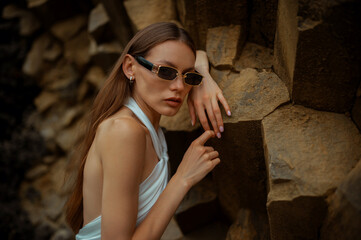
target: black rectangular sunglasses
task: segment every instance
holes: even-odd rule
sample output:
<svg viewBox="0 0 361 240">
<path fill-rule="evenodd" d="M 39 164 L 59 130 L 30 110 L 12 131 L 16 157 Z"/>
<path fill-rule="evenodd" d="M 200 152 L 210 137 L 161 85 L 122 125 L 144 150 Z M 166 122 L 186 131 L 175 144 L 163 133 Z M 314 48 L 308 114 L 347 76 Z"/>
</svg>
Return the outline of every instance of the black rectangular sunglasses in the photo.
<svg viewBox="0 0 361 240">
<path fill-rule="evenodd" d="M 186 83 L 190 85 L 196 86 L 201 84 L 203 76 L 200 74 L 196 72 L 188 72 L 184 74 L 180 74 L 176 68 L 168 66 L 157 65 L 150 62 L 144 58 L 140 56 L 134 56 L 138 63 L 149 70 L 154 73 L 159 77 L 166 80 L 173 80 L 179 75 L 181 75 L 182 79 L 183 77 L 185 82 Z"/>
</svg>

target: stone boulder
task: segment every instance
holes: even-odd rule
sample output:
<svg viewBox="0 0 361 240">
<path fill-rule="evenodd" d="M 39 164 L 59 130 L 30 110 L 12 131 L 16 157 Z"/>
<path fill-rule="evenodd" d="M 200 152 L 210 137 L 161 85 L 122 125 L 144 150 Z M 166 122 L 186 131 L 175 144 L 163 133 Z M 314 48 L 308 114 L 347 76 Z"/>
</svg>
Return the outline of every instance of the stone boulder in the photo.
<svg viewBox="0 0 361 240">
<path fill-rule="evenodd" d="M 183 235 L 177 223 L 173 217 L 170 222 L 164 232 L 160 240 L 177 240 L 182 238 L 183 236 Z"/>
<path fill-rule="evenodd" d="M 271 69 L 271 68 L 273 64 L 273 50 L 254 43 L 248 42 L 246 42 L 244 47 L 243 48 L 240 56 L 238 60 L 235 61 L 234 66 L 235 70 L 240 71 L 243 69 L 248 68 L 252 68 L 260 70 L 265 69 Z"/>
<path fill-rule="evenodd" d="M 51 27 L 51 31 L 53 35 L 64 42 L 68 41 L 83 29 L 85 28 L 87 22 L 87 18 L 83 15 L 78 15 L 78 16 L 57 22 Z"/>
<path fill-rule="evenodd" d="M 113 0 L 102 0 L 102 3 L 105 9 L 110 20 L 110 24 L 115 35 L 120 43 L 120 44 L 123 48 L 133 36 L 133 31 L 131 27 L 131 22 L 124 6 L 124 2 L 123 1 Z"/>
<path fill-rule="evenodd" d="M 42 24 L 46 29 L 50 28 L 53 24 L 63 20 L 71 18 L 79 14 L 83 13 L 87 13 L 90 9 L 93 3 L 90 1 L 83 1 L 61 0 L 26 0 L 27 6 L 36 16 Z"/>
<path fill-rule="evenodd" d="M 353 121 L 354 121 L 359 130 L 361 131 L 361 84 L 360 84 L 356 93 L 356 98 L 351 112 Z"/>
<path fill-rule="evenodd" d="M 91 12 L 89 17 L 88 30 L 88 31 L 96 41 L 99 44 L 103 42 L 112 41 L 114 38 L 114 34 L 111 28 L 108 15 L 102 3 L 99 3 Z"/>
<path fill-rule="evenodd" d="M 235 73 L 228 71 L 220 71 L 213 69 L 211 71 L 212 76 L 216 80 L 229 104 L 232 112 L 232 117 L 224 117 L 225 130 L 220 140 L 212 140 L 211 143 L 220 153 L 221 163 L 213 172 L 218 189 L 218 192 L 221 205 L 226 214 L 234 221 L 240 208 L 261 209 L 265 210 L 266 198 L 266 191 L 265 187 L 266 175 L 262 143 L 261 126 L 261 120 L 267 115 L 272 112 L 280 105 L 289 101 L 287 89 L 281 80 L 273 72 L 258 72 L 254 69 L 246 68 L 239 73 Z"/>
<path fill-rule="evenodd" d="M 67 61 L 63 59 L 57 63 L 56 67 L 50 70 L 44 74 L 40 83 L 40 87 L 41 86 L 46 89 L 52 91 L 56 91 L 60 90 L 65 89 L 76 82 L 79 77 L 79 75 L 78 71 L 74 68 L 72 64 Z"/>
<path fill-rule="evenodd" d="M 67 164 L 66 158 L 62 158 L 57 160 L 49 169 L 46 174 L 33 180 L 33 182 L 23 182 L 20 188 L 20 193 L 22 201 L 22 205 L 25 210 L 29 213 L 30 221 L 35 225 L 50 221 L 51 225 L 55 225 L 55 223 L 59 218 L 63 211 L 63 208 L 66 198 L 64 194 L 63 185 L 64 175 Z"/>
<path fill-rule="evenodd" d="M 224 67 L 231 68 L 233 64 L 234 59 L 236 58 L 239 47 L 239 43 L 238 39 L 240 38 L 241 34 L 244 34 L 244 31 L 240 31 L 242 30 L 240 25 L 233 25 L 225 27 L 217 27 L 208 29 L 207 36 L 207 40 L 206 47 L 207 55 L 211 64 L 215 67 Z"/>
<path fill-rule="evenodd" d="M 236 73 L 228 71 L 221 71 L 213 69 L 210 71 L 213 77 L 217 82 L 229 104 L 232 112 L 232 117 L 225 120 L 227 122 L 249 121 L 260 120 L 279 106 L 284 103 L 289 101 L 289 96 L 285 85 L 275 73 L 266 71 L 259 72 L 256 70 L 251 68 L 247 68 L 240 71 L 240 73 Z"/>
<path fill-rule="evenodd" d="M 22 71 L 26 74 L 32 76 L 34 76 L 40 73 L 42 69 L 43 63 L 43 53 L 45 52 L 51 41 L 51 37 L 47 33 L 43 34 L 34 41 L 30 50 L 27 55 L 24 64 L 23 62 Z"/>
<path fill-rule="evenodd" d="M 253 0 L 251 6 L 249 10 L 249 19 L 250 17 L 249 26 L 249 34 L 247 38 L 248 41 L 253 42 L 265 47 L 273 49 L 276 28 L 277 14 L 278 4 L 278 0 L 269 0 L 265 1 L 261 0 Z"/>
<path fill-rule="evenodd" d="M 91 58 L 91 61 L 96 65 L 101 67 L 105 73 L 109 73 L 117 60 L 120 56 L 123 49 L 119 43 L 118 41 L 114 41 L 106 43 L 98 44 L 97 44 L 95 40 L 91 38 L 89 53 Z"/>
<path fill-rule="evenodd" d="M 87 31 L 83 31 L 81 32 L 71 39 L 65 42 L 64 48 L 64 56 L 69 62 L 73 62 L 80 69 L 84 69 L 85 65 L 89 63 L 90 59 L 90 39 L 89 35 Z"/>
<path fill-rule="evenodd" d="M 351 110 L 356 90 L 358 86 L 360 77 L 361 45 L 360 47 L 361 38 L 359 32 L 359 13 L 361 6 L 357 0 L 323 1 L 317 4 L 311 1 L 279 0 L 278 15 L 275 42 L 275 71 L 288 87 L 292 100 L 297 104 L 316 109 L 342 113 Z"/>
<path fill-rule="evenodd" d="M 217 219 L 220 215 L 220 209 L 218 205 L 216 189 L 212 180 L 210 177 L 206 177 L 201 181 L 193 187 L 192 187 L 183 200 L 178 208 L 175 213 L 175 218 L 183 234 L 188 233 Z"/>
<path fill-rule="evenodd" d="M 54 104 L 56 103 L 58 99 L 58 95 L 55 93 L 47 91 L 42 91 L 40 95 L 35 98 L 34 102 L 38 112 L 41 113 L 45 111 L 49 108 Z"/>
<path fill-rule="evenodd" d="M 361 135 L 353 123 L 343 114 L 323 112 L 296 105 L 286 105 L 274 111 L 262 120 L 262 125 L 265 157 L 268 174 L 268 182 L 269 190 L 267 204 L 272 239 L 317 239 L 318 232 L 327 211 L 326 197 L 331 194 L 356 164 L 361 156 Z"/>
<path fill-rule="evenodd" d="M 125 0 L 124 5 L 135 29 L 133 30 L 138 31 L 142 29 L 151 24 L 158 22 L 162 22 L 175 21 L 177 18 L 175 2 L 171 0 Z"/>
<path fill-rule="evenodd" d="M 227 234 L 226 240 L 266 240 L 270 239 L 269 232 L 269 228 L 267 214 L 266 212 L 260 212 L 254 211 L 247 209 L 240 209 L 237 216 L 237 219 L 230 227 Z"/>
<path fill-rule="evenodd" d="M 2 13 L 2 17 L 5 19 L 20 18 L 20 25 L 19 34 L 23 36 L 28 36 L 32 34 L 37 30 L 40 28 L 41 24 L 35 16 L 34 14 L 27 10 L 23 9 L 20 8 L 15 5 L 9 5 L 5 6 Z"/>
<path fill-rule="evenodd" d="M 247 10 L 248 4 L 246 0 L 216 1 L 218 0 L 200 0 L 196 1 L 190 0 L 182 0 L 176 1 L 178 13 L 181 23 L 190 34 L 192 38 L 195 42 L 198 49 L 206 50 L 207 29 L 221 26 L 240 25 L 242 30 L 246 28 L 248 15 Z M 246 33 L 241 35 L 240 43 L 243 43 L 246 38 Z"/>
<path fill-rule="evenodd" d="M 328 212 L 324 225 L 322 226 L 320 239 L 330 240 L 343 239 L 351 240 L 359 238 L 361 234 L 361 161 L 359 161 L 355 168 L 351 171 L 338 187 L 334 195 L 330 197 L 330 200 Z"/>
</svg>

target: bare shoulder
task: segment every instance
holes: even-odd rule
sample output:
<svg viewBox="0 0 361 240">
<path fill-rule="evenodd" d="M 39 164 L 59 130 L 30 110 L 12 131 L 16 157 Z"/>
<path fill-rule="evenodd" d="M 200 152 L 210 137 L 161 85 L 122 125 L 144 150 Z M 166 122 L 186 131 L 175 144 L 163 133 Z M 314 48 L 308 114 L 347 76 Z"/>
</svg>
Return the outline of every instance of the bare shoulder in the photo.
<svg viewBox="0 0 361 240">
<path fill-rule="evenodd" d="M 99 126 L 97 130 L 95 141 L 97 146 L 100 153 L 104 151 L 104 150 L 109 151 L 109 150 L 114 151 L 125 149 L 132 150 L 136 144 L 138 150 L 145 149 L 146 139 L 146 129 L 135 119 L 129 116 L 120 116 L 118 117 L 112 118 L 104 120 Z M 115 149 L 109 149 L 111 148 L 117 148 Z"/>
</svg>

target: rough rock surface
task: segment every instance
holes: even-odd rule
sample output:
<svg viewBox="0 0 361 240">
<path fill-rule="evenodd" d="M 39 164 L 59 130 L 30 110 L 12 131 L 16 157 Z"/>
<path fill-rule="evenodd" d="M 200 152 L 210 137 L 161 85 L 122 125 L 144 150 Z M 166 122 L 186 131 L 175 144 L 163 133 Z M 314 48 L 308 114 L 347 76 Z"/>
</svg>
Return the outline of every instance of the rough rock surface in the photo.
<svg viewBox="0 0 361 240">
<path fill-rule="evenodd" d="M 360 74 L 359 65 L 361 53 L 361 36 L 358 32 L 359 13 L 361 6 L 358 1 L 325 1 L 321 4 L 313 4 L 307 1 L 300 1 L 299 6 L 297 1 L 280 0 L 275 45 L 275 71 L 286 83 L 290 91 L 292 100 L 297 104 L 316 109 L 342 113 L 351 110 Z"/>
<path fill-rule="evenodd" d="M 270 239 L 269 232 L 269 227 L 268 222 L 267 213 L 254 211 L 247 209 L 240 209 L 238 213 L 236 221 L 231 225 L 227 234 L 226 240 L 266 240 Z"/>
<path fill-rule="evenodd" d="M 264 69 L 269 69 L 272 67 L 273 63 L 273 50 L 254 43 L 248 42 L 246 42 L 245 45 L 242 50 L 241 55 L 237 61 L 236 59 L 234 66 L 235 70 L 240 71 L 243 69 L 247 68 Z"/>
<path fill-rule="evenodd" d="M 251 68 L 245 68 L 239 73 L 235 73 L 228 71 L 211 70 L 211 74 L 223 91 L 223 93 L 227 100 L 232 111 L 232 118 L 225 118 L 225 122 L 230 122 L 234 123 L 240 121 L 245 121 L 260 120 L 265 116 L 271 112 L 277 107 L 282 104 L 289 101 L 289 96 L 286 87 L 283 82 L 279 79 L 277 75 L 272 72 L 265 71 L 261 72 Z"/>
<path fill-rule="evenodd" d="M 171 0 L 125 0 L 124 5 L 132 22 L 134 26 L 136 31 L 138 31 L 151 24 L 157 22 L 162 22 L 175 21 L 177 16 L 175 5 L 175 2 Z"/>
<path fill-rule="evenodd" d="M 92 62 L 93 62 L 98 66 L 100 66 L 103 70 L 103 71 L 107 73 L 110 72 L 111 68 L 115 63 L 119 57 L 122 51 L 123 50 L 118 41 L 114 41 L 106 43 L 98 44 L 93 40 L 91 40 L 90 45 L 89 53 L 91 57 Z"/>
<path fill-rule="evenodd" d="M 181 0 L 177 2 L 176 0 L 179 17 L 182 24 L 189 33 L 195 42 L 198 49 L 206 49 L 207 32 L 209 28 L 220 27 L 218 26 L 240 25 L 242 29 L 245 29 L 248 15 L 247 9 L 248 5 L 247 0 L 231 0 L 227 1 L 209 0 L 199 0 L 195 1 L 191 0 Z M 239 41 L 241 46 L 246 38 L 246 34 L 242 34 Z"/>
<path fill-rule="evenodd" d="M 30 51 L 27 55 L 26 59 L 23 65 L 22 70 L 25 74 L 32 76 L 33 76 L 39 73 L 41 69 L 43 62 L 42 56 L 46 49 L 50 43 L 50 37 L 48 34 L 44 34 L 39 37 L 39 38 L 35 40 Z"/>
<path fill-rule="evenodd" d="M 262 120 L 262 124 L 266 164 L 268 172 L 268 179 L 269 191 L 267 203 L 272 239 L 317 238 L 317 230 L 321 225 L 326 212 L 327 206 L 324 198 L 336 188 L 361 157 L 361 135 L 353 123 L 345 115 L 318 111 L 295 105 L 295 106 L 288 105 L 278 109 Z"/>
<path fill-rule="evenodd" d="M 114 39 L 114 35 L 111 28 L 110 24 L 110 20 L 106 11 L 102 3 L 99 3 L 91 12 L 89 18 L 88 27 L 88 31 L 98 43 L 100 43 L 113 40 Z"/>
<path fill-rule="evenodd" d="M 276 28 L 277 14 L 278 0 L 269 0 L 265 1 L 261 0 L 253 0 L 251 3 L 251 9 L 249 9 L 250 21 L 248 41 L 253 42 L 265 47 L 271 48 L 273 49 L 275 33 Z"/>
<path fill-rule="evenodd" d="M 28 36 L 32 34 L 37 30 L 40 28 L 41 24 L 38 20 L 33 13 L 24 9 L 20 8 L 15 5 L 8 5 L 3 8 L 2 17 L 5 19 L 20 18 L 20 26 L 19 34 L 23 36 Z"/>
<path fill-rule="evenodd" d="M 329 210 L 324 224 L 321 231 L 321 235 L 320 239 L 336 240 L 337 239 L 357 239 L 361 234 L 361 161 L 359 161 L 355 168 L 351 171 L 338 187 L 334 195 L 330 197 Z"/>
<path fill-rule="evenodd" d="M 207 55 L 211 64 L 215 67 L 224 66 L 230 68 L 233 64 L 233 62 L 237 55 L 239 39 L 241 34 L 243 34 L 242 30 L 240 25 L 235 25 L 233 26 L 217 27 L 208 29 L 207 36 L 207 43 L 206 47 Z"/>
<path fill-rule="evenodd" d="M 102 4 L 103 4 L 108 16 L 110 20 L 110 24 L 112 28 L 114 33 L 123 48 L 127 44 L 133 34 L 131 23 L 129 16 L 124 6 L 124 2 L 123 1 L 113 0 L 102 0 Z"/>
<path fill-rule="evenodd" d="M 89 47 L 90 49 L 90 43 L 89 34 L 85 31 L 83 31 L 77 35 L 73 38 L 65 43 L 65 50 L 64 54 L 65 58 L 71 62 L 73 62 L 81 69 L 89 62 L 90 58 Z"/>
<path fill-rule="evenodd" d="M 225 130 L 220 140 L 212 140 L 211 143 L 220 153 L 222 162 L 214 171 L 215 181 L 218 187 L 219 198 L 222 208 L 231 219 L 235 220 L 237 212 L 240 207 L 254 209 L 264 209 L 266 198 L 265 181 L 266 177 L 263 153 L 260 120 L 265 116 L 273 111 L 276 107 L 289 101 L 288 93 L 286 88 L 282 81 L 273 73 L 269 72 L 258 72 L 253 69 L 248 68 L 238 73 L 234 73 L 226 70 L 220 71 L 213 69 L 211 71 L 212 76 L 217 81 L 225 96 L 232 110 L 232 117 L 224 117 Z"/>
<path fill-rule="evenodd" d="M 356 93 L 356 98 L 351 112 L 353 121 L 354 121 L 356 125 L 359 129 L 361 132 L 361 85 L 360 85 Z"/>
<path fill-rule="evenodd" d="M 220 211 L 217 200 L 217 195 L 214 183 L 210 177 L 207 177 L 202 180 L 191 189 L 184 198 L 175 213 L 175 218 L 182 232 L 185 234 L 217 219 L 220 215 Z"/>
<path fill-rule="evenodd" d="M 82 15 L 80 15 L 75 17 L 61 21 L 57 23 L 52 26 L 51 31 L 54 35 L 55 36 L 64 42 L 69 40 L 73 37 L 83 28 L 84 28 L 87 22 L 87 18 Z"/>
</svg>

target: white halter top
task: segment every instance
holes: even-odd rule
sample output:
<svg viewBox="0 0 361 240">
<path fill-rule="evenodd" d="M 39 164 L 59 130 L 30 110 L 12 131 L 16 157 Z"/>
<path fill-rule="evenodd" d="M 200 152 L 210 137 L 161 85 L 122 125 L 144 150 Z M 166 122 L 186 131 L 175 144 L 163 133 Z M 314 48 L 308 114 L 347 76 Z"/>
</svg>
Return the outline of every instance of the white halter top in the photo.
<svg viewBox="0 0 361 240">
<path fill-rule="evenodd" d="M 137 104 L 134 99 L 130 97 L 125 105 L 127 107 L 134 113 L 147 128 L 149 130 L 154 147 L 158 157 L 159 161 L 151 173 L 139 186 L 138 211 L 136 226 L 138 226 L 144 219 L 166 186 L 168 179 L 169 170 L 168 165 L 168 161 L 167 146 L 163 132 L 159 126 L 157 133 L 147 117 Z M 76 240 L 101 240 L 101 215 L 84 226 L 76 236 Z"/>
</svg>

